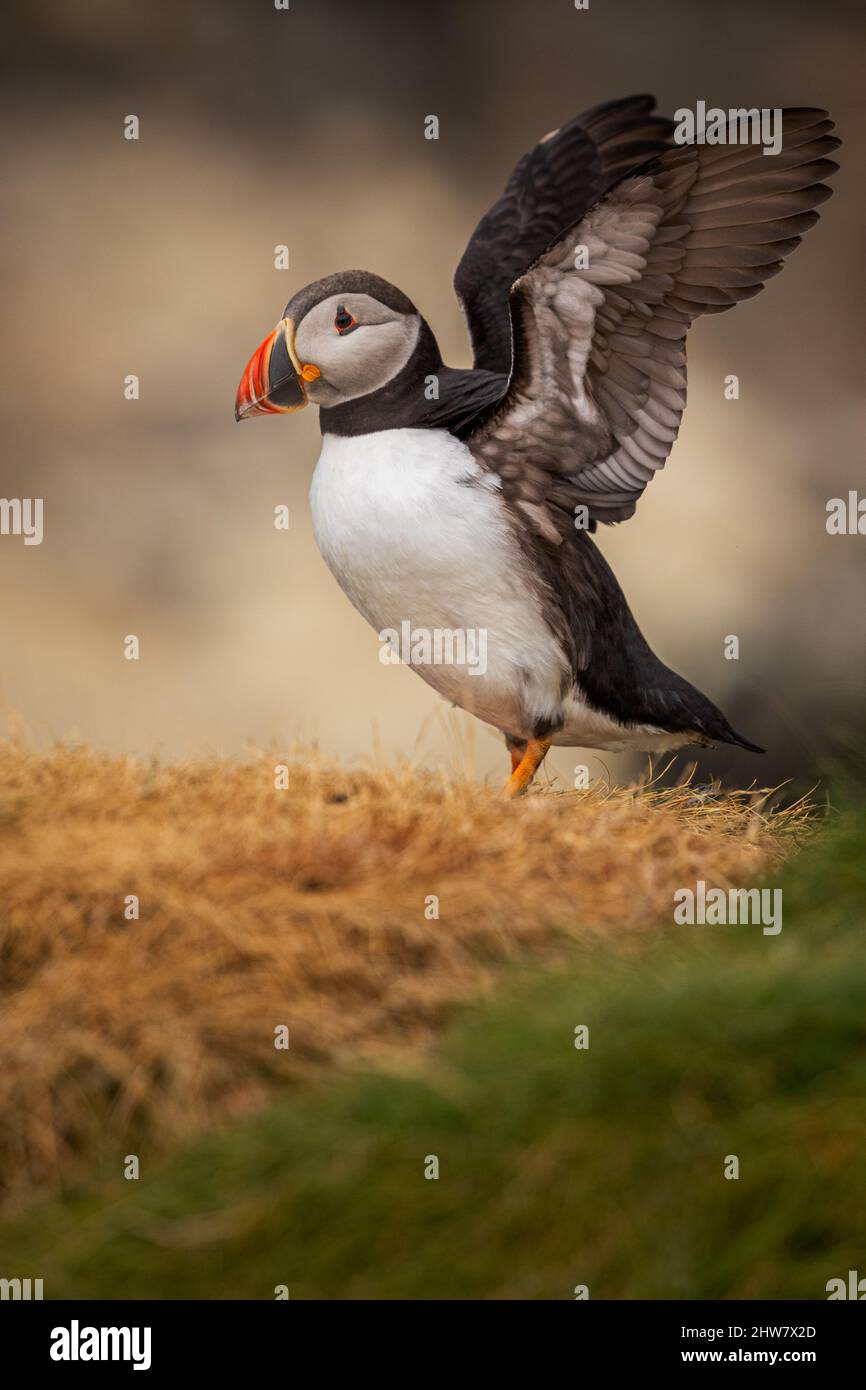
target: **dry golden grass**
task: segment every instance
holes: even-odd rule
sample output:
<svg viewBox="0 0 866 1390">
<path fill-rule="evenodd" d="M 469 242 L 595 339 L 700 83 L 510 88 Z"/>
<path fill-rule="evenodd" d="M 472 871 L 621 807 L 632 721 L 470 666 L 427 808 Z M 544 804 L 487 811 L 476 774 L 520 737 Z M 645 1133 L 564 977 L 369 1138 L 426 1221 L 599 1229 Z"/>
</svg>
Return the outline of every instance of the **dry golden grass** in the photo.
<svg viewBox="0 0 866 1390">
<path fill-rule="evenodd" d="M 502 962 L 559 953 L 573 940 L 617 932 L 625 944 L 659 920 L 670 919 L 672 890 L 701 878 L 719 885 L 742 884 L 787 853 L 808 828 L 806 807 L 770 812 L 757 792 L 711 797 L 690 788 L 637 787 L 556 794 L 539 787 L 521 802 L 508 803 L 478 784 L 408 771 L 348 772 L 298 758 L 287 791 L 274 789 L 274 757 L 162 767 L 65 748 L 37 755 L 14 743 L 0 745 L 0 1152 L 6 1200 L 89 1173 L 99 1157 L 146 1133 L 150 1154 L 262 1103 L 276 1084 L 331 1059 L 423 1041 L 458 1001 L 486 988 Z M 291 1029 L 290 1051 L 275 1050 L 274 1029 L 282 1023 Z M 133 893 L 140 899 L 140 920 L 124 920 L 124 899 Z M 425 898 L 439 897 L 439 920 L 425 918 Z"/>
</svg>

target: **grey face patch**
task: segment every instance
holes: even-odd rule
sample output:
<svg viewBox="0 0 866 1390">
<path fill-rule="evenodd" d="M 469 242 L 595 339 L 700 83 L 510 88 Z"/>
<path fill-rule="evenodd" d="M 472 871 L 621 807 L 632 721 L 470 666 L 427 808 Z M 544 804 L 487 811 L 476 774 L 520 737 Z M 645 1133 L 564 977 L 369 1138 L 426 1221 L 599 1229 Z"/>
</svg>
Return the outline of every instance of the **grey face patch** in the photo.
<svg viewBox="0 0 866 1390">
<path fill-rule="evenodd" d="M 295 352 L 300 362 L 314 364 L 322 375 L 307 386 L 309 401 L 320 406 L 331 407 L 373 393 L 395 378 L 411 358 L 418 341 L 422 321 L 416 312 L 404 313 L 385 304 L 368 294 L 340 291 L 315 304 L 295 327 Z M 351 332 L 340 332 L 334 322 L 342 309 L 357 321 Z"/>
</svg>

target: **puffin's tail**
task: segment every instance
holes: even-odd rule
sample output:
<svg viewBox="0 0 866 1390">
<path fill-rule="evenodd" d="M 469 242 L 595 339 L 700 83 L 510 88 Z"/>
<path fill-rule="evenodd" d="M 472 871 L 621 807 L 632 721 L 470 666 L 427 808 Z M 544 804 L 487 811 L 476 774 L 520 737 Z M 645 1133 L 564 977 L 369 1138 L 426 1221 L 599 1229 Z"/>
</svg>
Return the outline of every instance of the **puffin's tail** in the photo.
<svg viewBox="0 0 866 1390">
<path fill-rule="evenodd" d="M 588 703 L 626 725 L 647 725 L 692 738 L 695 743 L 732 745 L 757 754 L 766 750 L 739 735 L 710 699 L 656 656 L 642 635 L 615 576 L 600 551 L 584 530 L 572 534 L 570 546 L 550 554 L 550 582 L 562 605 L 576 651 L 575 674 Z M 563 560 L 566 566 L 563 583 Z"/>
<path fill-rule="evenodd" d="M 745 739 L 734 731 L 725 719 L 726 733 L 716 735 L 717 740 L 746 750 L 754 753 L 761 754 L 766 753 L 766 749 Z"/>
<path fill-rule="evenodd" d="M 698 741 L 713 744 L 720 743 L 738 747 L 755 754 L 763 754 L 767 750 L 741 736 L 732 726 L 725 716 L 709 698 L 683 678 L 659 662 L 657 668 L 658 685 L 654 693 L 659 703 L 660 724 L 672 731 L 694 731 Z M 659 679 L 662 671 L 665 677 Z"/>
</svg>

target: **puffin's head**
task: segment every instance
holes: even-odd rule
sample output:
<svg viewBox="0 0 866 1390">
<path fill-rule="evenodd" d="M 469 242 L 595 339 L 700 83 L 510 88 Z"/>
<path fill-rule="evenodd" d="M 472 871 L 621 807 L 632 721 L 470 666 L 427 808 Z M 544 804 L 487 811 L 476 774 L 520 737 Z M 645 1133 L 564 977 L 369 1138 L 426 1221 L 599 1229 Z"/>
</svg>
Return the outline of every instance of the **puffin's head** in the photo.
<svg viewBox="0 0 866 1390">
<path fill-rule="evenodd" d="M 374 393 L 396 379 L 416 352 L 424 323 L 411 301 L 387 281 L 364 271 L 348 271 L 314 282 L 295 295 L 286 306 L 280 323 L 253 355 L 242 376 L 236 399 L 236 420 L 256 414 L 285 413 L 301 409 L 308 401 L 329 409 Z"/>
</svg>

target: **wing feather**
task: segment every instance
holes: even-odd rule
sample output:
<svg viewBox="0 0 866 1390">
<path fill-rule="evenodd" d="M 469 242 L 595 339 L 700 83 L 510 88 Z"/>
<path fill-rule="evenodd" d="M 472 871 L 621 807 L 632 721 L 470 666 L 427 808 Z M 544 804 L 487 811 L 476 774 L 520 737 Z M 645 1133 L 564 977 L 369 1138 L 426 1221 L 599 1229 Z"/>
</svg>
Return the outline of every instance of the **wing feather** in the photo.
<svg viewBox="0 0 866 1390">
<path fill-rule="evenodd" d="M 621 520 L 631 515 L 649 479 L 664 465 L 677 434 L 686 402 L 686 333 L 700 314 L 723 312 L 759 292 L 818 219 L 817 209 L 831 194 L 825 181 L 839 167 L 828 156 L 840 145 L 825 112 L 800 108 L 783 113 L 781 151 L 773 158 L 756 153 L 754 145 L 691 145 L 668 150 L 618 182 L 520 276 L 510 292 L 513 358 L 507 397 L 467 441 L 479 460 L 501 475 L 506 496 L 530 500 L 545 536 L 555 523 L 569 525 L 563 486 L 572 507 L 586 505 L 592 522 Z M 616 125 L 614 113 L 596 117 L 596 134 Z M 620 131 L 606 151 L 608 160 L 616 143 L 628 147 L 627 131 Z"/>
<path fill-rule="evenodd" d="M 508 297 L 515 282 L 627 173 L 669 148 L 674 123 L 654 114 L 655 100 L 649 95 L 639 95 L 609 102 L 590 109 L 550 134 L 518 162 L 499 200 L 478 223 L 458 266 L 453 283 L 469 327 L 476 369 L 509 374 L 512 360 L 512 328 Z M 641 252 L 640 244 L 623 249 Z"/>
</svg>

